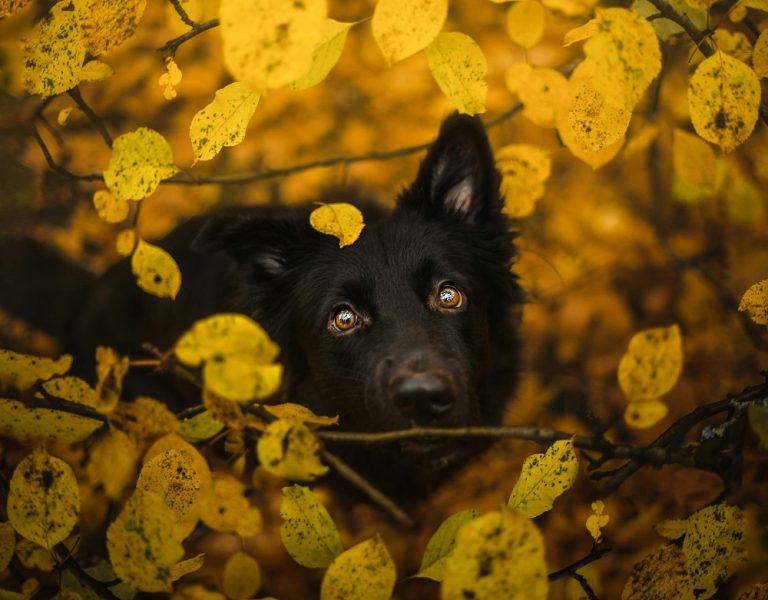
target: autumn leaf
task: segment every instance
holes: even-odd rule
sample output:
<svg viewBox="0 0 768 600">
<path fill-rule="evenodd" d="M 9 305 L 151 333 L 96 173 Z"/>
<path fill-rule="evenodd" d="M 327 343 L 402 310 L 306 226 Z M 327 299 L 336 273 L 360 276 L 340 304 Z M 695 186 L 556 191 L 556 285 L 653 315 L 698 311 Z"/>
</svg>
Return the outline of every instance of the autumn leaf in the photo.
<svg viewBox="0 0 768 600">
<path fill-rule="evenodd" d="M 120 500 L 125 489 L 135 482 L 137 466 L 139 459 L 139 451 L 137 445 L 128 435 L 116 428 L 110 428 L 105 435 L 101 436 L 91 445 L 85 470 L 88 479 L 94 486 L 98 485 L 102 486 L 107 497 L 115 501 Z"/>
<path fill-rule="evenodd" d="M 415 577 L 422 577 L 432 579 L 436 581 L 441 581 L 444 575 L 447 560 L 455 546 L 458 532 L 465 524 L 478 517 L 479 513 L 474 509 L 469 509 L 454 514 L 444 520 L 430 539 L 424 553 L 419 570 Z"/>
<path fill-rule="evenodd" d="M 469 597 L 478 600 L 546 600 L 548 592 L 547 570 L 544 558 L 544 543 L 540 532 L 533 522 L 517 512 L 507 509 L 490 512 L 467 523 L 459 530 L 455 547 L 446 562 L 441 589 L 442 600 L 464 600 Z"/>
<path fill-rule="evenodd" d="M 551 170 L 551 161 L 547 152 L 540 148 L 526 144 L 514 144 L 505 146 L 497 151 L 495 157 L 497 167 L 502 176 L 501 191 L 505 198 L 503 212 L 514 218 L 521 218 L 530 214 L 534 209 L 536 201 L 544 195 L 544 183 L 549 177 Z"/>
<path fill-rule="evenodd" d="M 519 90 L 520 101 L 524 104 L 523 115 L 535 124 L 546 127 L 556 127 L 557 113 L 561 99 L 567 92 L 568 81 L 560 72 L 553 69 L 545 68 L 530 69 Z"/>
<path fill-rule="evenodd" d="M 693 600 L 692 596 L 687 595 L 684 590 L 685 566 L 681 550 L 676 545 L 667 545 L 659 548 L 636 563 L 629 578 L 626 583 L 621 596 L 622 600 Z"/>
<path fill-rule="evenodd" d="M 15 554 L 19 561 L 24 567 L 37 570 L 48 573 L 53 571 L 56 567 L 56 563 L 52 551 L 25 538 L 21 538 L 16 545 Z"/>
<path fill-rule="evenodd" d="M 72 356 L 65 354 L 57 359 L 53 359 L 24 354 L 0 348 L 0 388 L 11 388 L 22 392 L 27 390 L 39 381 L 45 381 L 56 375 L 62 375 L 69 371 L 72 363 Z"/>
<path fill-rule="evenodd" d="M 245 487 L 241 482 L 231 475 L 224 473 L 213 473 L 210 491 L 204 495 L 201 510 L 201 519 L 209 528 L 219 532 L 235 532 L 244 537 L 251 537 L 259 533 L 262 527 L 262 519 L 260 511 L 256 507 L 252 506 L 245 496 Z"/>
<path fill-rule="evenodd" d="M 97 399 L 94 391 L 87 382 L 80 378 L 75 376 L 64 376 L 54 378 L 44 383 L 43 388 L 47 393 L 56 398 L 79 404 L 93 408 L 97 405 Z"/>
<path fill-rule="evenodd" d="M 688 529 L 688 519 L 670 519 L 657 523 L 655 527 L 658 534 L 666 538 L 673 541 L 677 540 L 684 536 Z"/>
<path fill-rule="evenodd" d="M 175 298 L 181 286 L 181 272 L 174 258 L 167 251 L 140 238 L 131 258 L 131 267 L 138 286 L 146 292 L 161 298 Z"/>
<path fill-rule="evenodd" d="M 536 0 L 515 0 L 510 6 L 507 13 L 506 25 L 508 34 L 513 41 L 520 46 L 527 49 L 536 45 L 541 38 L 544 30 L 546 15 L 546 10 L 543 4 Z"/>
<path fill-rule="evenodd" d="M 507 505 L 530 519 L 551 509 L 556 498 L 572 487 L 578 473 L 578 460 L 574 452 L 572 440 L 561 440 L 555 442 L 545 453 L 532 455 L 525 459 L 522 469 L 521 474 L 512 491 Z"/>
<path fill-rule="evenodd" d="M 110 423 L 128 434 L 134 441 L 141 444 L 179 430 L 179 423 L 174 414 L 170 412 L 165 404 L 146 396 L 138 396 L 131 402 L 120 402 L 109 418 Z"/>
<path fill-rule="evenodd" d="M 319 232 L 339 238 L 339 248 L 350 245 L 357 240 L 364 227 L 363 214 L 354 206 L 347 203 L 324 203 L 310 214 L 310 225 Z"/>
<path fill-rule="evenodd" d="M 224 59 L 226 65 L 235 78 L 260 93 L 289 84 L 304 75 L 311 66 L 314 52 L 322 40 L 323 25 L 326 19 L 326 0 L 308 0 L 276 3 L 270 0 L 221 0 L 220 17 Z"/>
<path fill-rule="evenodd" d="M 711 146 L 697 136 L 675 127 L 673 131 L 673 163 L 676 173 L 690 185 L 710 193 L 716 191 L 717 185 L 717 175 L 718 171 L 717 158 Z"/>
<path fill-rule="evenodd" d="M 112 348 L 105 346 L 98 346 L 96 350 L 96 366 L 97 382 L 94 388 L 96 410 L 103 414 L 109 414 L 114 411 L 120 399 L 123 379 L 128 371 L 130 362 L 128 357 L 120 357 Z"/>
<path fill-rule="evenodd" d="M 743 295 L 739 305 L 738 310 L 747 312 L 754 322 L 761 325 L 768 325 L 768 278 L 752 285 Z"/>
<path fill-rule="evenodd" d="M 563 45 L 567 47 L 573 44 L 590 38 L 598 32 L 600 28 L 597 19 L 592 19 L 584 24 L 568 31 L 564 36 L 563 41 Z"/>
<path fill-rule="evenodd" d="M 752 58 L 755 74 L 760 78 L 768 77 L 768 29 L 761 32 L 755 44 Z"/>
<path fill-rule="evenodd" d="M 38 23 L 32 36 L 26 40 L 24 45 L 25 87 L 28 92 L 46 97 L 62 93 L 76 86 L 80 80 L 80 74 L 86 53 L 81 26 L 85 15 L 79 4 L 74 4 L 69 0 L 62 0 L 54 5 L 51 9 Z"/>
<path fill-rule="evenodd" d="M 209 412 L 206 411 L 193 417 L 185 419 L 180 422 L 180 432 L 183 438 L 187 441 L 193 443 L 206 440 L 211 438 L 217 434 L 226 426 L 221 422 L 212 417 Z"/>
<path fill-rule="evenodd" d="M 165 60 L 166 72 L 162 74 L 158 80 L 158 84 L 163 88 L 163 95 L 166 100 L 173 100 L 177 95 L 176 87 L 181 81 L 182 77 L 182 73 L 175 61 L 170 57 Z"/>
<path fill-rule="evenodd" d="M 485 80 L 487 68 L 487 63 L 483 52 L 473 39 L 462 33 L 440 33 L 426 49 L 426 55 L 429 68 L 439 87 L 460 113 L 473 115 L 485 112 L 485 104 L 487 93 L 487 84 Z"/>
<path fill-rule="evenodd" d="M 533 70 L 532 66 L 526 62 L 515 62 L 506 69 L 505 76 L 505 83 L 508 90 L 514 94 L 518 94 L 523 89 L 528 77 Z"/>
<path fill-rule="evenodd" d="M 21 402 L 16 400 L 0 398 L 0 435 L 18 440 L 23 443 L 42 442 L 51 442 L 74 443 L 82 441 L 90 437 L 93 433 L 104 425 L 103 421 L 60 410 L 45 408 L 28 408 Z"/>
<path fill-rule="evenodd" d="M 374 39 L 389 65 L 408 57 L 430 45 L 439 33 L 447 16 L 448 0 L 379 0 L 375 7 L 372 22 L 372 31 Z"/>
<path fill-rule="evenodd" d="M 238 144 L 243 141 L 248 123 L 256 108 L 260 98 L 259 94 L 241 82 L 234 82 L 216 92 L 212 102 L 195 114 L 190 126 L 190 134 L 195 156 L 195 161 L 212 159 L 225 146 L 230 147 Z"/>
<path fill-rule="evenodd" d="M 594 513 L 587 518 L 586 527 L 592 537 L 596 543 L 600 543 L 603 538 L 602 530 L 608 523 L 610 519 L 610 516 L 604 513 L 605 506 L 602 501 L 598 500 L 590 505 Z"/>
<path fill-rule="evenodd" d="M 643 330 L 633 336 L 629 343 L 628 349 L 620 361 L 618 372 L 618 379 L 622 390 L 630 400 L 644 399 L 649 400 L 655 399 L 669 392 L 677 381 L 681 372 L 683 359 L 682 340 L 679 327 L 675 324 L 669 327 L 652 328 Z"/>
<path fill-rule="evenodd" d="M 98 190 L 94 193 L 93 200 L 94 206 L 100 218 L 109 223 L 118 223 L 123 221 L 127 218 L 130 211 L 130 205 L 127 199 L 118 197 L 108 190 Z"/>
<path fill-rule="evenodd" d="M 17 12 L 26 6 L 31 0 L 3 0 L 0 3 L 0 17 L 4 17 L 9 16 Z"/>
<path fill-rule="evenodd" d="M 751 405 L 748 409 L 748 419 L 751 427 L 760 442 L 760 447 L 765 450 L 768 450 L 768 406 Z"/>
<path fill-rule="evenodd" d="M 326 572 L 321 585 L 320 600 L 347 600 L 351 598 L 364 598 L 368 600 L 389 600 L 396 580 L 396 571 L 394 563 L 379 534 L 353 547 L 337 556 Z"/>
<path fill-rule="evenodd" d="M 236 600 L 246 600 L 253 597 L 261 585 L 261 571 L 259 565 L 253 557 L 243 552 L 237 552 L 230 556 L 226 563 L 224 570 L 222 588 L 227 597 Z"/>
<path fill-rule="evenodd" d="M 259 439 L 257 445 L 257 455 L 262 466 L 269 472 L 279 476 L 298 481 L 311 481 L 325 474 L 329 469 L 319 461 L 320 443 L 315 434 L 301 423 L 289 420 L 281 419 L 271 422 Z"/>
<path fill-rule="evenodd" d="M 301 90 L 309 88 L 323 81 L 338 61 L 343 51 L 349 29 L 357 23 L 345 23 L 330 19 L 326 19 L 322 28 L 322 38 L 319 46 L 315 49 L 310 67 L 304 75 L 289 85 L 292 90 Z"/>
<path fill-rule="evenodd" d="M 14 554 L 16 544 L 14 528 L 11 522 L 0 522 L 0 571 L 4 571 L 8 566 Z"/>
<path fill-rule="evenodd" d="M 175 581 L 188 574 L 196 571 L 203 567 L 205 561 L 204 554 L 199 554 L 191 558 L 180 561 L 171 567 L 171 577 L 173 581 Z"/>
<path fill-rule="evenodd" d="M 688 88 L 688 102 L 693 126 L 697 133 L 706 140 L 719 145 L 726 153 L 731 151 L 750 136 L 757 120 L 760 100 L 760 83 L 756 73 L 742 62 L 722 52 L 718 52 L 702 62 L 690 78 Z"/>
<path fill-rule="evenodd" d="M 631 427 L 638 429 L 643 429 L 651 427 L 655 425 L 665 418 L 669 412 L 669 407 L 663 402 L 656 398 L 647 399 L 642 398 L 638 399 L 630 399 L 625 409 L 624 416 L 625 422 Z"/>
<path fill-rule="evenodd" d="M 34 451 L 19 462 L 14 471 L 9 488 L 7 504 L 8 519 L 18 533 L 33 542 L 50 550 L 68 536 L 77 523 L 80 515 L 80 499 L 77 481 L 71 467 L 61 459 L 49 455 L 43 448 Z"/>
<path fill-rule="evenodd" d="M 131 37 L 137 28 L 146 7 L 146 0 L 87 0 L 86 11 L 85 9 L 86 18 L 82 26 L 86 48 L 91 55 L 96 56 L 110 51 Z"/>
<path fill-rule="evenodd" d="M 136 234 L 134 229 L 131 228 L 125 229 L 119 232 L 116 238 L 115 244 L 117 253 L 121 256 L 127 257 L 132 254 L 136 246 Z"/>
<path fill-rule="evenodd" d="M 113 69 L 108 65 L 98 60 L 93 59 L 87 62 L 80 71 L 79 78 L 80 82 L 97 82 L 102 81 L 112 76 L 114 73 Z"/>
<path fill-rule="evenodd" d="M 301 422 L 306 424 L 321 425 L 325 426 L 330 425 L 334 425 L 338 423 L 338 416 L 333 417 L 316 415 L 308 408 L 302 405 L 291 403 L 282 403 L 274 405 L 265 405 L 264 409 L 269 413 L 280 419 L 288 419 Z"/>
<path fill-rule="evenodd" d="M 291 557 L 300 565 L 311 568 L 327 568 L 343 550 L 340 536 L 335 524 L 325 508 L 310 489 L 303 486 L 294 485 L 282 488 L 283 496 L 280 512 L 283 521 L 280 531 L 283 544 Z"/>
</svg>

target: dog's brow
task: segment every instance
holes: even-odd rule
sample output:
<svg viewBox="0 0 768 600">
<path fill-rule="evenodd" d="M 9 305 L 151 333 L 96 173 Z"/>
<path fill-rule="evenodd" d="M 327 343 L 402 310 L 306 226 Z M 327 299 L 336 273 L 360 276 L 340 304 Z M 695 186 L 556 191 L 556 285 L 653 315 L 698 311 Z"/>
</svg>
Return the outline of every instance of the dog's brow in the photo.
<svg viewBox="0 0 768 600">
<path fill-rule="evenodd" d="M 358 307 L 370 308 L 374 305 L 375 287 L 373 280 L 366 277 L 362 277 L 343 282 L 339 287 L 339 291 L 344 298 Z"/>
</svg>

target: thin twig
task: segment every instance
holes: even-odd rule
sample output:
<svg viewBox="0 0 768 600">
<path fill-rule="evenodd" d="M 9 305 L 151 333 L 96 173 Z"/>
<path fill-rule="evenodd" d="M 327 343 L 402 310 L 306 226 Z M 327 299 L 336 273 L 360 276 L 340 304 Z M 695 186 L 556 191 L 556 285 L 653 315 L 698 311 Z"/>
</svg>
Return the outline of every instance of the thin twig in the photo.
<svg viewBox="0 0 768 600">
<path fill-rule="evenodd" d="M 198 23 L 191 19 L 185 9 L 181 5 L 180 0 L 170 0 L 170 1 L 178 15 L 185 24 L 194 29 L 194 28 L 199 27 L 199 23 Z"/>
<path fill-rule="evenodd" d="M 97 579 L 85 571 L 63 543 L 59 543 L 54 546 L 54 552 L 61 566 L 69 570 L 77 579 L 80 583 L 95 592 L 99 598 L 109 600 L 120 600 L 109 588 L 108 584 L 115 585 L 121 581 L 117 580 L 108 582 L 103 582 Z M 65 557 L 62 560 L 61 556 Z"/>
<path fill-rule="evenodd" d="M 113 140 L 102 118 L 93 111 L 83 98 L 79 88 L 76 87 L 69 90 L 68 94 L 75 102 L 80 110 L 87 116 L 101 136 L 109 148 L 112 148 Z"/>
<path fill-rule="evenodd" d="M 65 177 L 82 181 L 103 181 L 103 176 L 99 174 L 75 174 L 55 162 L 45 142 L 35 127 L 33 127 L 32 134 L 41 150 L 48 165 L 53 171 Z"/>
<path fill-rule="evenodd" d="M 219 19 L 213 19 L 208 21 L 195 25 L 191 30 L 169 41 L 164 45 L 156 50 L 159 52 L 174 55 L 180 45 L 202 33 L 218 26 L 219 24 Z"/>
<path fill-rule="evenodd" d="M 611 548 L 602 542 L 593 545 L 589 553 L 584 557 L 578 560 L 570 565 L 548 575 L 548 580 L 551 582 L 567 577 L 572 577 L 578 570 L 591 563 L 602 558 L 602 556 L 611 551 Z"/>
</svg>

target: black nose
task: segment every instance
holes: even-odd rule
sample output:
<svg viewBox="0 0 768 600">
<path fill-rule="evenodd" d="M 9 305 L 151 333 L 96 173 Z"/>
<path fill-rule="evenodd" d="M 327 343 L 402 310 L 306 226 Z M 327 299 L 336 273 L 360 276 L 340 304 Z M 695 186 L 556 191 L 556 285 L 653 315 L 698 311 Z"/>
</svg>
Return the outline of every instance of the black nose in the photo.
<svg viewBox="0 0 768 600">
<path fill-rule="evenodd" d="M 448 412 L 454 404 L 455 396 L 449 381 L 446 376 L 439 374 L 427 372 L 397 376 L 391 380 L 390 389 L 392 399 L 396 407 L 404 417 L 411 419 L 418 423 L 429 423 L 437 420 Z"/>
</svg>

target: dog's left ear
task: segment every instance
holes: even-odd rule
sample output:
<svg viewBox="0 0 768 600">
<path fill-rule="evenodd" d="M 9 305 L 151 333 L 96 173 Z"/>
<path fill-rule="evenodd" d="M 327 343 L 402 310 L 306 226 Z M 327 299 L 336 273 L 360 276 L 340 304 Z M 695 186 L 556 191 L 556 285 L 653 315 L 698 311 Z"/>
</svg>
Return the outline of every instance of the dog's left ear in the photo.
<svg viewBox="0 0 768 600">
<path fill-rule="evenodd" d="M 421 164 L 416 179 L 411 187 L 401 196 L 400 206 L 414 208 L 428 215 L 452 214 L 470 224 L 482 224 L 501 215 L 501 203 L 499 192 L 499 174 L 495 167 L 494 157 L 483 124 L 479 118 L 455 114 L 443 121 L 439 135 Z"/>
</svg>

